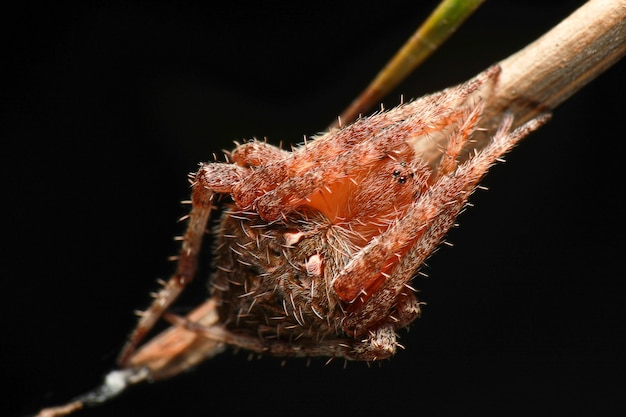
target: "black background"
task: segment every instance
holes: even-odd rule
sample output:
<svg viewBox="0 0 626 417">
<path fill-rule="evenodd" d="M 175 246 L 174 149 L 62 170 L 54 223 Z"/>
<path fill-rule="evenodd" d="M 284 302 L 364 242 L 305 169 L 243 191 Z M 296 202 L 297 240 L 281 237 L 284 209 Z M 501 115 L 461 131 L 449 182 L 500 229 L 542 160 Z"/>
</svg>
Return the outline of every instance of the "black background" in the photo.
<svg viewBox="0 0 626 417">
<path fill-rule="evenodd" d="M 136 321 L 132 311 L 146 306 L 156 278 L 168 276 L 173 266 L 165 260 L 178 249 L 171 237 L 182 230 L 175 220 L 186 212 L 178 202 L 188 197 L 187 173 L 236 140 L 254 137 L 293 143 L 324 129 L 359 92 L 432 9 L 435 2 L 258 3 L 254 5 L 199 2 L 126 2 L 64 4 L 23 2 L 18 9 L 5 11 L 2 17 L 3 67 L 10 72 L 3 78 L 1 116 L 3 213 L 2 217 L 1 366 L 5 384 L 0 415 L 21 416 L 64 401 L 95 386 L 113 365 L 117 352 Z M 225 353 L 195 371 L 172 380 L 136 388 L 107 405 L 81 414 L 86 416 L 307 415 L 409 413 L 413 415 L 491 415 L 625 412 L 626 340 L 623 191 L 625 63 L 620 62 L 557 109 L 551 122 L 515 149 L 483 182 L 490 190 L 473 195 L 474 208 L 463 214 L 449 237 L 455 248 L 443 247 L 429 262 L 429 278 L 414 281 L 427 305 L 423 315 L 400 339 L 407 349 L 379 365 L 336 362 L 289 360 L 283 367 L 277 359 L 248 360 L 246 354 Z M 489 1 L 446 44 L 385 101 L 387 108 L 398 103 L 400 95 L 413 97 L 461 82 L 529 43 L 584 2 Z M 205 295 L 201 276 L 181 308 Z"/>
</svg>

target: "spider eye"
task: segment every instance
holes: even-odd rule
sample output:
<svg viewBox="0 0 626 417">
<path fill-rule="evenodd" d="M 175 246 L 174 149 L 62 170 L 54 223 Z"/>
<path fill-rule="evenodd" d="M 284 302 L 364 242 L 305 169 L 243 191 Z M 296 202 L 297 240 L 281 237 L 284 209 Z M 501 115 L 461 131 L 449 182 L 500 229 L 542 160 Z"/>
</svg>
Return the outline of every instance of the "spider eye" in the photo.
<svg viewBox="0 0 626 417">
<path fill-rule="evenodd" d="M 397 182 L 400 184 L 402 184 L 406 183 L 407 179 L 407 177 L 406 175 L 402 175 L 402 171 L 397 169 L 393 171 L 392 176 L 395 178 L 397 178 Z M 407 164 L 403 163 L 401 164 L 404 166 Z"/>
</svg>

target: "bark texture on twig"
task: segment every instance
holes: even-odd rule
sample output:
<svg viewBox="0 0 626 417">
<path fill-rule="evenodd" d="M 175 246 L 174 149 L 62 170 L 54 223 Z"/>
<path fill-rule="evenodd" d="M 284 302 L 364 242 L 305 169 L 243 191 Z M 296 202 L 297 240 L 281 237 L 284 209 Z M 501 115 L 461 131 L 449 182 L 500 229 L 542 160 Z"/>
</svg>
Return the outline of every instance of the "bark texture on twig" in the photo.
<svg viewBox="0 0 626 417">
<path fill-rule="evenodd" d="M 487 100 L 483 126 L 493 131 L 499 124 L 503 111 L 507 110 L 515 116 L 515 126 L 519 126 L 539 113 L 551 111 L 616 62 L 626 54 L 626 0 L 591 0 L 585 4 L 540 38 L 523 49 L 500 62 L 502 71 L 497 84 Z"/>
</svg>

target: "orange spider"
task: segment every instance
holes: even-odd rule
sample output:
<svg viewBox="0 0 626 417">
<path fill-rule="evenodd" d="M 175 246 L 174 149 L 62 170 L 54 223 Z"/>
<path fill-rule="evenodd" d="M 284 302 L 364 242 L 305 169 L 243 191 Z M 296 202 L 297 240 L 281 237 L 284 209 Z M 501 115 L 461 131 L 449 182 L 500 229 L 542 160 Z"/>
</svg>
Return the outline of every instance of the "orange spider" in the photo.
<svg viewBox="0 0 626 417">
<path fill-rule="evenodd" d="M 478 183 L 493 163 L 547 118 L 542 116 L 511 132 L 512 117 L 506 116 L 490 142 L 464 162 L 457 162 L 479 127 L 483 104 L 480 97 L 481 88 L 490 88 L 500 72 L 496 65 L 466 83 L 354 122 L 308 141 L 289 152 L 257 140 L 240 145 L 230 154 L 230 163 L 204 163 L 193 177 L 192 208 L 177 270 L 142 317 L 120 358 L 121 367 L 129 366 L 135 347 L 194 275 L 198 252 L 214 204 L 221 206 L 221 217 L 215 235 L 211 296 L 218 309 L 218 321 L 208 326 L 168 314 L 169 321 L 214 341 L 276 356 L 325 356 L 370 361 L 388 358 L 397 350 L 396 331 L 410 324 L 420 313 L 420 305 L 409 283 L 425 260 L 442 240 Z"/>
<path fill-rule="evenodd" d="M 43 410 L 39 416 L 63 416 L 85 406 L 102 403 L 137 381 L 171 377 L 222 351 L 227 346 L 280 357 L 340 357 L 348 360 L 375 361 L 393 356 L 398 346 L 396 331 L 406 327 L 420 315 L 421 304 L 410 283 L 428 256 L 436 249 L 488 169 L 525 136 L 549 119 L 545 114 L 511 131 L 512 116 L 506 114 L 485 146 L 477 145 L 487 129 L 480 126 L 483 107 L 482 94 L 492 88 L 501 69 L 495 65 L 467 82 L 330 131 L 287 152 L 258 140 L 238 145 L 225 163 L 205 163 L 192 177 L 192 206 L 175 273 L 164 285 L 141 318 L 118 359 L 120 369 L 108 374 L 102 386 L 66 405 Z M 194 277 L 201 244 L 211 221 L 217 221 L 213 229 L 213 271 L 210 283 L 210 298 L 184 318 L 166 311 Z M 173 326 L 138 349 L 142 340 L 163 315 Z"/>
</svg>

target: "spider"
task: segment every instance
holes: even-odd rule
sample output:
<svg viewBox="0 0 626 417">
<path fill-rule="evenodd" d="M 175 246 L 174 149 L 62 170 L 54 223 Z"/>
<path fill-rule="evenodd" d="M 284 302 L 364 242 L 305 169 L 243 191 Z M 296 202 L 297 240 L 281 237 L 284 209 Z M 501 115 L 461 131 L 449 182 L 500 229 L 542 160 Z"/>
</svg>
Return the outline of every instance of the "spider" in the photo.
<svg viewBox="0 0 626 417">
<path fill-rule="evenodd" d="M 325 357 L 370 362 L 392 357 L 400 346 L 397 333 L 419 317 L 422 304 L 411 284 L 424 262 L 439 245 L 488 169 L 518 142 L 549 119 L 545 113 L 513 129 L 513 117 L 506 113 L 492 132 L 490 119 L 483 114 L 485 99 L 497 81 L 500 70 L 497 64 L 462 84 L 369 116 L 315 137 L 288 151 L 257 140 L 237 145 L 224 162 L 203 163 L 190 177 L 192 188 L 191 207 L 176 270 L 144 312 L 118 358 L 119 369 L 108 374 L 103 385 L 64 406 L 41 410 L 39 416 L 63 416 L 85 406 L 102 403 L 137 381 L 166 379 L 194 366 L 230 346 L 260 354 L 281 357 Z M 211 229 L 213 240 L 209 299 L 184 317 L 166 311 L 195 276 L 199 254 L 207 229 Z M 162 316 L 173 325 L 141 346 L 142 341 Z"/>
<path fill-rule="evenodd" d="M 155 377 L 177 373 L 229 346 L 280 357 L 335 357 L 361 361 L 375 361 L 390 357 L 398 350 L 397 332 L 419 317 L 422 304 L 410 283 L 424 262 L 442 240 L 489 167 L 520 140 L 547 120 L 543 115 L 512 131 L 512 116 L 505 116 L 488 144 L 477 151 L 474 137 L 482 131 L 480 124 L 484 102 L 480 94 L 493 86 L 501 69 L 495 65 L 465 83 L 373 115 L 315 137 L 288 152 L 256 139 L 236 146 L 224 162 L 203 163 L 192 177 L 192 205 L 176 271 L 142 316 L 118 360 L 122 368 L 148 366 Z M 195 275 L 201 241 L 217 207 L 220 214 L 215 227 L 209 304 L 185 318 L 165 312 Z M 178 335 L 135 352 L 141 340 L 163 314 Z M 155 356 L 167 357 L 168 365 L 153 366 Z M 189 344 L 174 341 L 183 331 L 191 338 Z"/>
</svg>

